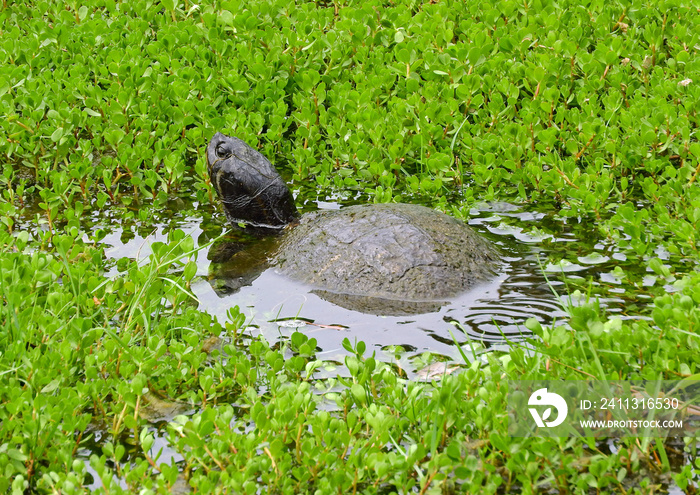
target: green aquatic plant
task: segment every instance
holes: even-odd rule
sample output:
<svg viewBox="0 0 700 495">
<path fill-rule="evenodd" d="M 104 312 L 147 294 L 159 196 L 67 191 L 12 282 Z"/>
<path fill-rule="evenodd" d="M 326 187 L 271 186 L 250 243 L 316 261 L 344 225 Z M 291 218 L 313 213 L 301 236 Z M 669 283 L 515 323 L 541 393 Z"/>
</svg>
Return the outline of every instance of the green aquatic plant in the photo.
<svg viewBox="0 0 700 495">
<path fill-rule="evenodd" d="M 206 492 L 535 492 L 540 491 L 645 493 L 672 484 L 689 492 L 698 489 L 697 441 L 619 442 L 612 448 L 589 439 L 508 438 L 504 407 L 507 378 L 682 379 L 698 375 L 698 227 L 700 219 L 698 113 L 700 73 L 697 5 L 670 0 L 654 4 L 635 1 L 365 2 L 202 1 L 49 1 L 2 2 L 0 19 L 0 385 L 0 492 L 169 492 L 187 486 Z M 409 381 L 399 368 L 365 355 L 367 344 L 345 342 L 343 363 L 327 363 L 316 354 L 315 340 L 297 332 L 275 344 L 244 331 L 245 318 L 233 307 L 225 323 L 197 310 L 191 287 L 198 279 L 193 238 L 175 229 L 183 197 L 208 219 L 213 196 L 203 152 L 210 136 L 221 130 L 236 135 L 279 164 L 304 203 L 316 200 L 425 202 L 465 219 L 476 202 L 514 202 L 544 215 L 533 223 L 504 215 L 493 221 L 531 235 L 549 254 L 544 266 L 573 297 L 567 323 L 548 326 L 531 319 L 525 326 L 537 337 L 500 353 L 485 352 L 439 381 Z M 148 236 L 155 221 L 168 225 L 169 241 L 154 244 L 148 262 L 108 260 L 101 242 L 116 224 L 124 224 L 123 236 Z M 147 410 L 156 404 L 174 413 L 157 422 Z M 223 228 L 205 221 L 202 246 Z M 611 297 L 623 301 L 620 313 L 605 308 Z"/>
</svg>

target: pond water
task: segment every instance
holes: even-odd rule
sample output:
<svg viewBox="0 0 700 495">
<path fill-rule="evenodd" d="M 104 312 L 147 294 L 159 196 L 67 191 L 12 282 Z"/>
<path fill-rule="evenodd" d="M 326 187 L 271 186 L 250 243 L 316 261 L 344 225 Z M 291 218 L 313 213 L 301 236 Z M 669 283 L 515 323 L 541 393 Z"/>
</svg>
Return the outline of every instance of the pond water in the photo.
<svg viewBox="0 0 700 495">
<path fill-rule="evenodd" d="M 341 344 L 343 340 L 364 341 L 370 353 L 375 352 L 378 359 L 397 362 L 411 377 L 426 361 L 419 358 L 429 352 L 432 360 L 463 363 L 462 352 L 473 360 L 472 352 L 480 353 L 501 349 L 513 344 L 528 345 L 523 341 L 532 336 L 525 326 L 526 319 L 535 318 L 544 326 L 563 323 L 567 316 L 562 304 L 578 304 L 569 295 L 575 286 L 589 286 L 607 310 L 625 318 L 627 288 L 615 277 L 614 268 L 620 264 L 628 271 L 637 271 L 614 246 L 600 240 L 593 221 L 559 216 L 549 211 L 539 211 L 531 206 L 505 203 L 479 203 L 469 210 L 469 225 L 497 247 L 503 261 L 494 278 L 451 300 L 434 311 L 402 316 L 379 316 L 346 309 L 323 299 L 306 287 L 277 273 L 274 268 L 267 268 L 235 290 L 227 290 L 208 257 L 208 246 L 197 257 L 197 275 L 191 287 L 199 302 L 199 310 L 215 315 L 223 324 L 231 307 L 238 306 L 246 318 L 246 330 L 250 335 L 263 334 L 270 343 L 285 338 L 297 330 L 313 336 L 318 342 L 317 358 L 342 363 L 346 352 Z M 130 207 L 135 212 L 149 208 L 148 221 L 139 221 L 138 216 L 108 211 L 88 213 L 84 226 L 99 237 L 111 266 L 107 277 L 118 275 L 117 260 L 124 258 L 146 260 L 150 254 L 150 245 L 158 241 L 166 243 L 169 231 L 178 227 L 195 240 L 195 245 L 204 245 L 230 228 L 224 216 L 212 204 L 200 205 L 184 198 L 175 198 L 158 211 L 146 205 Z M 269 254 L 262 246 L 255 250 L 255 240 L 238 238 L 237 242 L 249 242 L 251 264 L 262 260 Z M 42 227 L 31 221 L 38 212 L 30 207 L 20 228 L 31 230 Z M 305 206 L 304 210 L 340 208 L 338 203 L 317 201 Z M 306 322 L 306 326 L 298 326 L 288 320 Z"/>
<path fill-rule="evenodd" d="M 255 278 L 235 291 L 228 290 L 204 252 L 197 257 L 198 277 L 192 284 L 192 290 L 199 301 L 199 309 L 214 315 L 222 322 L 227 320 L 229 309 L 237 305 L 246 317 L 248 333 L 261 333 L 271 342 L 288 336 L 296 330 L 312 335 L 318 342 L 318 359 L 342 362 L 346 353 L 341 344 L 345 338 L 366 343 L 370 353 L 375 350 L 379 359 L 394 360 L 399 355 L 408 360 L 427 352 L 433 354 L 437 360 L 463 361 L 454 341 L 464 347 L 463 351 L 497 349 L 511 342 L 520 342 L 531 335 L 523 323 L 529 318 L 537 318 L 544 326 L 567 317 L 552 290 L 562 290 L 563 286 L 553 270 L 546 279 L 542 269 L 546 266 L 547 254 L 540 246 L 540 240 L 503 225 L 499 220 L 506 215 L 524 224 L 535 223 L 544 215 L 531 213 L 510 204 L 484 205 L 472 210 L 470 226 L 494 242 L 503 257 L 503 262 L 494 278 L 451 300 L 437 310 L 428 313 L 397 316 L 379 316 L 346 309 L 323 299 L 304 286 L 277 273 L 274 267 L 265 269 Z M 102 239 L 108 258 L 147 258 L 150 253 L 149 245 L 156 241 L 167 241 L 167 231 L 175 227 L 182 229 L 201 245 L 211 238 L 206 222 L 211 222 L 221 228 L 227 228 L 223 215 L 205 216 L 189 214 L 174 221 L 176 214 L 164 222 L 158 222 L 145 229 L 141 226 L 115 228 Z M 308 322 L 307 326 L 297 327 L 289 319 Z M 253 256 L 265 259 L 266 253 L 263 247 Z M 323 208 L 338 208 L 337 204 L 321 203 Z"/>
<path fill-rule="evenodd" d="M 471 360 L 483 353 L 514 345 L 529 346 L 525 340 L 532 337 L 524 322 L 533 317 L 543 325 L 560 324 L 567 320 L 563 304 L 578 304 L 571 296 L 575 288 L 587 287 L 608 311 L 627 319 L 626 309 L 645 296 L 643 291 L 616 277 L 615 268 L 621 265 L 629 275 L 645 284 L 646 269 L 628 261 L 613 243 L 602 240 L 592 219 L 568 218 L 546 209 L 503 203 L 480 203 L 469 211 L 469 225 L 497 246 L 503 262 L 494 278 L 451 300 L 435 311 L 405 316 L 378 316 L 345 309 L 321 298 L 304 286 L 277 274 L 273 268 L 267 269 L 235 291 L 222 290 L 222 280 L 216 278 L 206 247 L 197 258 L 197 276 L 190 287 L 199 301 L 199 309 L 215 315 L 223 324 L 231 307 L 238 306 L 247 319 L 246 332 L 251 335 L 262 334 L 270 342 L 286 339 L 295 331 L 301 331 L 317 339 L 317 358 L 340 364 L 347 353 L 342 346 L 342 340 L 364 341 L 370 354 L 375 351 L 377 359 L 395 363 L 412 379 L 423 379 L 421 372 L 431 362 L 464 364 L 462 352 Z M 107 277 L 118 275 L 117 260 L 124 258 L 147 260 L 153 242 L 166 242 L 170 230 L 179 228 L 192 237 L 197 245 L 204 245 L 229 228 L 224 215 L 211 204 L 201 205 L 179 198 L 170 202 L 165 209 L 150 208 L 147 222 L 136 220 L 140 216 L 107 211 L 88 213 L 83 226 L 97 236 L 110 262 Z M 163 449 L 162 460 L 180 460 L 179 455 L 168 447 L 166 429 L 168 404 L 151 422 L 156 438 L 155 450 Z M 93 489 L 101 485 L 89 464 L 89 456 L 101 450 L 102 430 L 96 425 L 91 431 L 94 440 L 79 451 L 94 479 Z M 37 209 L 29 209 L 20 227 L 32 232 L 44 227 L 35 222 Z M 318 201 L 305 209 L 338 208 L 339 204 Z M 191 414 L 193 410 L 178 410 L 175 414 Z M 668 259 L 667 253 L 658 252 L 659 258 Z M 142 208 L 135 205 L 130 209 L 136 213 Z M 290 321 L 307 323 L 301 327 Z M 264 257 L 264 246 L 258 257 Z M 679 467 L 686 461 L 678 459 Z"/>
</svg>

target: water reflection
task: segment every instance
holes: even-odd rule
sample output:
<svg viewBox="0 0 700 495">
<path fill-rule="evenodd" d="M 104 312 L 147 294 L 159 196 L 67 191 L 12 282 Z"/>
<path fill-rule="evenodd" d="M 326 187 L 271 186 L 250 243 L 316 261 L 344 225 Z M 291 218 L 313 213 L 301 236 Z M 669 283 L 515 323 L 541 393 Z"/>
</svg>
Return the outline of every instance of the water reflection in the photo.
<svg viewBox="0 0 700 495">
<path fill-rule="evenodd" d="M 371 315 L 344 308 L 325 299 L 324 295 L 283 277 L 265 265 L 267 254 L 275 247 L 266 240 L 239 238 L 239 252 L 248 259 L 242 265 L 255 265 L 252 277 L 244 273 L 214 277 L 210 258 L 220 262 L 221 255 L 213 251 L 199 253 L 197 260 L 197 278 L 191 287 L 200 303 L 199 309 L 226 321 L 229 308 L 237 305 L 246 316 L 250 332 L 263 334 L 270 342 L 287 336 L 295 330 L 279 326 L 272 320 L 295 317 L 305 318 L 321 326 L 306 326 L 303 331 L 315 337 L 322 352 L 318 358 L 343 360 L 345 352 L 341 344 L 346 337 L 353 341 L 362 341 L 381 358 L 383 349 L 410 349 L 413 356 L 428 352 L 461 362 L 462 356 L 454 341 L 466 348 L 469 341 L 480 341 L 486 349 L 499 347 L 508 342 L 520 342 L 531 335 L 523 323 L 529 318 L 536 318 L 543 326 L 564 320 L 566 315 L 553 291 L 565 294 L 567 290 L 559 275 L 568 271 L 580 273 L 605 267 L 616 261 L 611 253 L 601 254 L 584 247 L 574 265 L 566 267 L 549 259 L 559 245 L 576 243 L 579 239 L 559 221 L 546 214 L 506 203 L 477 204 L 471 211 L 470 225 L 497 245 L 503 257 L 503 263 L 496 277 L 441 305 L 435 305 L 418 314 L 386 316 Z M 227 227 L 223 216 L 217 216 L 212 205 L 185 204 L 179 201 L 148 217 L 148 221 L 124 221 L 107 211 L 103 217 L 91 219 L 90 231 L 100 231 L 107 257 L 116 261 L 123 257 L 144 260 L 149 257 L 153 242 L 166 242 L 168 232 L 178 227 L 202 246 Z M 107 276 L 115 276 L 118 272 L 114 262 Z M 323 208 L 338 208 L 334 203 L 323 203 Z M 229 282 L 237 277 L 239 281 L 232 287 Z"/>
<path fill-rule="evenodd" d="M 199 308 L 225 320 L 229 308 L 237 304 L 246 315 L 252 327 L 271 341 L 288 336 L 294 330 L 279 326 L 272 320 L 295 317 L 307 319 L 323 327 L 306 327 L 303 332 L 312 333 L 322 351 L 318 358 L 342 361 L 345 352 L 341 344 L 344 339 L 361 340 L 376 351 L 399 347 L 410 350 L 414 355 L 429 352 L 461 361 L 460 353 L 454 344 L 466 345 L 469 340 L 482 342 L 486 348 L 509 341 L 521 341 L 531 335 L 524 325 L 527 318 L 537 318 L 544 326 L 567 317 L 541 270 L 541 254 L 536 249 L 537 240 L 518 234 L 527 244 L 513 240 L 513 231 L 497 227 L 486 229 L 497 221 L 492 211 L 477 212 L 472 225 L 493 240 L 504 255 L 502 268 L 494 279 L 442 304 L 435 304 L 416 314 L 379 316 L 355 311 L 329 301 L 326 295 L 277 274 L 274 267 L 268 267 L 251 279 L 239 274 L 240 285 L 230 288 L 232 276 L 213 275 L 209 269 L 208 278 L 191 286 L 201 303 Z M 521 212 L 525 220 L 537 221 L 538 216 L 528 212 Z M 504 205 L 509 214 L 516 215 L 518 210 L 511 205 Z M 341 331 L 326 328 L 337 325 L 347 329 Z M 562 285 L 554 280 L 552 287 Z M 264 253 L 260 252 L 258 258 L 263 258 Z M 217 267 L 216 274 L 223 273 Z"/>
</svg>

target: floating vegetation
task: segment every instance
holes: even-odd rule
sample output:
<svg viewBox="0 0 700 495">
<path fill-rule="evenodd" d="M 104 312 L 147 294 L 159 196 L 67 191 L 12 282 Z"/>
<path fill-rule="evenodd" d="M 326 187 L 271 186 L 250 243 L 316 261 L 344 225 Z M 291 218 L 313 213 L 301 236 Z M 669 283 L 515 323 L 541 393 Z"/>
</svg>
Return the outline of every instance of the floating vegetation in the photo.
<svg viewBox="0 0 700 495">
<path fill-rule="evenodd" d="M 699 9 L 673 0 L 653 4 L 632 1 L 349 2 L 87 0 L 83 3 L 35 0 L 0 4 L 0 438 L 0 492 L 14 493 L 257 493 L 453 493 L 634 493 L 697 492 L 700 481 L 696 438 L 644 439 L 509 438 L 505 406 L 509 379 L 689 379 L 698 378 L 700 311 L 700 214 L 698 108 L 700 98 Z M 290 183 L 300 210 L 372 202 L 421 203 L 465 220 L 504 249 L 505 270 L 495 285 L 470 302 L 457 302 L 429 320 L 352 321 L 345 315 L 310 317 L 311 294 L 303 304 L 265 305 L 242 289 L 235 304 L 216 305 L 218 287 L 208 272 L 210 243 L 223 235 L 227 221 L 215 206 L 204 154 L 207 142 L 216 131 L 238 136 L 269 158 Z M 301 331 L 276 325 L 282 317 L 313 321 Z"/>
</svg>

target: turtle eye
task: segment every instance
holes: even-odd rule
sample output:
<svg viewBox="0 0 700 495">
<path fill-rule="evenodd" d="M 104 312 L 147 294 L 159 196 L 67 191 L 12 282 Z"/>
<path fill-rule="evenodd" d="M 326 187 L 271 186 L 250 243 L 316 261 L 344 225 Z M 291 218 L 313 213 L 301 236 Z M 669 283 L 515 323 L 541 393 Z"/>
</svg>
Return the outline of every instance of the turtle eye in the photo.
<svg viewBox="0 0 700 495">
<path fill-rule="evenodd" d="M 226 158 L 230 157 L 232 153 L 230 149 L 229 150 L 225 144 L 226 143 L 218 143 L 216 147 L 216 153 L 219 158 Z"/>
</svg>

